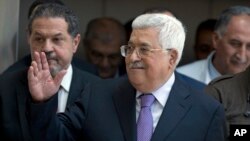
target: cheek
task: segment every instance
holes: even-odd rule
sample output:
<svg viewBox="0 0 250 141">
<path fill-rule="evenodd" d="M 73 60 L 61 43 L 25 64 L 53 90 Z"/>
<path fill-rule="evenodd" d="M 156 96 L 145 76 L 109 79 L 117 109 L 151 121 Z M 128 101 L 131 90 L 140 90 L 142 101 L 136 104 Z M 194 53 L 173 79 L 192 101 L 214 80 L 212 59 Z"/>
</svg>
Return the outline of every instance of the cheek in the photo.
<svg viewBox="0 0 250 141">
<path fill-rule="evenodd" d="M 146 68 L 145 67 L 145 71 L 144 76 L 145 74 L 147 78 L 157 77 L 156 76 L 158 73 L 159 75 L 159 70 L 161 70 L 162 64 L 158 61 L 160 60 L 146 60 L 145 59 L 144 64 Z"/>
<path fill-rule="evenodd" d="M 67 64 L 69 60 L 70 62 L 70 58 L 71 60 L 73 55 L 72 50 L 64 48 L 58 48 L 54 50 L 54 51 L 56 55 L 59 59 L 59 61 L 63 62 L 67 62 Z"/>
<path fill-rule="evenodd" d="M 249 51 L 248 49 L 246 54 L 249 61 L 250 61 L 249 58 L 250 60 L 250 49 Z"/>
<path fill-rule="evenodd" d="M 129 57 L 125 57 L 124 62 L 125 60 L 126 69 L 127 67 L 128 66 L 130 62 L 128 58 Z"/>
<path fill-rule="evenodd" d="M 42 47 L 37 45 L 31 44 L 30 43 L 30 47 L 32 52 L 37 51 L 38 52 L 42 51 Z"/>
<path fill-rule="evenodd" d="M 219 45 L 221 46 L 217 47 L 216 51 L 216 55 L 217 53 L 220 58 L 221 56 L 221 59 L 223 59 L 233 55 L 235 51 L 232 47 L 227 44 L 221 44 Z"/>
</svg>

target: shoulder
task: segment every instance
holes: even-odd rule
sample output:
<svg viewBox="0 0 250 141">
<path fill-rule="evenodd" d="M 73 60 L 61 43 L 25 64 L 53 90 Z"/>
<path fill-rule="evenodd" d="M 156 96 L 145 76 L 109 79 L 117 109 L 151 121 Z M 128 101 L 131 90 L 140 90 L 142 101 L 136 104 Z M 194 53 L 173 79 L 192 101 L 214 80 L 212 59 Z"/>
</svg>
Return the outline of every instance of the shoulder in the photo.
<svg viewBox="0 0 250 141">
<path fill-rule="evenodd" d="M 230 93 L 233 91 L 235 91 L 243 88 L 243 89 L 247 88 L 250 82 L 249 81 L 249 76 L 250 70 L 239 73 L 230 75 L 223 75 L 216 78 L 209 83 L 206 89 L 207 90 L 212 89 L 216 89 L 218 91 L 226 91 Z"/>
<path fill-rule="evenodd" d="M 8 92 L 8 95 L 13 95 L 10 93 L 14 93 L 16 92 L 16 88 L 20 88 L 23 87 L 27 88 L 28 86 L 27 73 L 27 69 L 24 70 L 11 72 L 5 73 L 0 75 L 0 93 L 7 94 Z"/>
<path fill-rule="evenodd" d="M 194 70 L 198 70 L 195 68 L 199 68 L 199 69 L 204 67 L 207 63 L 207 60 L 206 59 L 202 60 L 201 60 L 190 63 L 179 67 L 178 66 L 176 70 L 179 72 L 184 72 L 188 71 L 193 72 Z"/>
<path fill-rule="evenodd" d="M 95 91 L 101 92 L 104 93 L 111 93 L 115 92 L 120 93 L 122 91 L 127 91 L 129 89 L 133 88 L 133 87 L 130 83 L 127 77 L 125 76 L 126 77 L 121 77 L 113 79 L 99 79 L 99 81 L 94 82 L 96 83 L 91 83 L 90 85 L 92 90 Z"/>
<path fill-rule="evenodd" d="M 84 72 L 88 72 L 92 74 L 97 75 L 97 70 L 96 66 L 82 59 L 75 57 L 73 57 L 72 60 L 72 65 L 80 69 L 81 70 L 86 71 Z"/>
<path fill-rule="evenodd" d="M 2 73 L 5 73 L 14 72 L 22 70 L 29 67 L 32 60 L 31 57 L 30 53 L 29 55 L 25 56 L 10 66 Z"/>
<path fill-rule="evenodd" d="M 9 82 L 19 80 L 27 79 L 27 68 L 23 68 L 23 69 L 17 71 L 9 72 L 4 73 L 0 75 L 0 83 L 4 83 L 7 84 Z"/>
<path fill-rule="evenodd" d="M 219 83 L 224 82 L 224 81 L 232 79 L 234 76 L 235 75 L 224 75 L 220 76 L 212 80 L 209 84 L 209 85 L 213 85 Z"/>
<path fill-rule="evenodd" d="M 197 107 L 204 108 L 214 108 L 219 106 L 219 102 L 212 98 L 211 96 L 207 95 L 203 89 L 196 89 L 191 85 L 188 83 L 181 82 L 180 79 L 175 79 L 177 80 L 176 83 L 177 86 L 174 87 L 176 87 L 175 89 L 176 91 L 180 91 L 179 93 L 182 95 L 186 95 L 185 98 L 186 99 L 191 103 Z M 181 92 L 182 91 L 184 92 Z"/>
<path fill-rule="evenodd" d="M 211 81 L 205 89 L 205 92 L 210 95 L 221 101 L 223 98 L 232 98 L 232 94 L 233 95 L 236 97 L 238 97 L 239 92 L 244 93 L 246 92 L 249 86 L 249 75 L 247 71 L 232 75 L 224 75 L 217 78 Z M 229 96 L 230 94 L 230 97 Z"/>
<path fill-rule="evenodd" d="M 112 89 L 119 87 L 124 87 L 128 85 L 131 85 L 129 81 L 127 76 L 124 76 L 116 78 L 104 79 L 99 79 L 99 80 L 96 84 L 95 86 L 98 86 L 99 84 L 99 87 L 111 88 Z"/>
<path fill-rule="evenodd" d="M 182 81 L 189 85 L 190 86 L 198 90 L 203 90 L 204 89 L 206 85 L 203 83 L 192 78 L 180 73 L 176 71 L 175 73 L 177 78 L 178 77 L 181 81 Z"/>
<path fill-rule="evenodd" d="M 240 85 L 241 87 L 244 84 L 248 84 L 249 81 L 248 81 L 250 74 L 250 69 L 248 69 L 244 71 L 236 74 L 227 75 L 223 75 L 218 77 L 211 81 L 208 85 L 213 86 L 230 86 L 228 85 L 235 87 L 236 85 L 236 87 Z"/>
<path fill-rule="evenodd" d="M 73 68 L 73 77 L 71 78 L 76 79 L 80 81 L 83 81 L 88 82 L 97 81 L 101 79 L 102 78 L 97 77 L 99 76 L 93 75 L 93 74 L 86 71 L 84 71 L 78 68 L 79 67 L 72 66 Z"/>
</svg>

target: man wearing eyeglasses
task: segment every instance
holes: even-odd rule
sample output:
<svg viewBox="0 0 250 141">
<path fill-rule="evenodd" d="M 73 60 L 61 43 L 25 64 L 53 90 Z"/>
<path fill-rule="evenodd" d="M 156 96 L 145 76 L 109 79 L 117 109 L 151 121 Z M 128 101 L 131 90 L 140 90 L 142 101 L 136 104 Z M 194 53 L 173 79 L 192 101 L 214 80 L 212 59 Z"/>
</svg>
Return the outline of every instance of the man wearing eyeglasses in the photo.
<svg viewBox="0 0 250 141">
<path fill-rule="evenodd" d="M 71 140 L 114 141 L 181 141 L 185 140 L 190 141 L 223 141 L 225 136 L 225 123 L 223 107 L 215 100 L 207 95 L 194 90 L 187 84 L 182 82 L 174 72 L 177 65 L 180 60 L 185 40 L 185 31 L 181 22 L 177 19 L 164 14 L 144 14 L 137 17 L 133 22 L 132 26 L 133 30 L 128 45 L 121 46 L 121 52 L 125 59 L 128 78 L 124 77 L 119 79 L 103 80 L 86 88 L 82 96 L 84 96 L 63 114 L 56 115 L 49 111 L 54 106 L 55 97 L 53 96 L 58 88 L 57 83 L 61 80 L 59 75 L 55 80 L 38 76 L 46 71 L 46 56 L 42 54 L 37 54 L 36 58 L 41 58 L 42 62 L 34 61 L 29 71 L 29 87 L 33 101 L 30 105 L 30 123 L 32 130 L 34 140 L 58 140 L 62 141 Z M 45 66 L 38 68 L 39 65 Z"/>
</svg>

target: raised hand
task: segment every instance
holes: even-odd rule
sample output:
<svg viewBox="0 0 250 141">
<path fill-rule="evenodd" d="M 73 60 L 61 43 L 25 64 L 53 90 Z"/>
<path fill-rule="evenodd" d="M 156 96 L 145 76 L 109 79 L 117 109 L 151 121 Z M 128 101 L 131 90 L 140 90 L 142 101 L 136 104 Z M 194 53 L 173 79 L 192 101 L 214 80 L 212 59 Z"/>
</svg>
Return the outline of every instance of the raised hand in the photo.
<svg viewBox="0 0 250 141">
<path fill-rule="evenodd" d="M 28 80 L 29 90 L 34 101 L 41 102 L 42 102 L 48 99 L 55 94 L 56 94 L 60 86 L 60 84 L 66 72 L 66 70 L 63 70 L 56 74 L 57 75 L 53 78 L 50 72 L 48 63 L 44 52 L 39 53 L 37 52 L 34 53 L 34 58 L 28 71 Z"/>
</svg>

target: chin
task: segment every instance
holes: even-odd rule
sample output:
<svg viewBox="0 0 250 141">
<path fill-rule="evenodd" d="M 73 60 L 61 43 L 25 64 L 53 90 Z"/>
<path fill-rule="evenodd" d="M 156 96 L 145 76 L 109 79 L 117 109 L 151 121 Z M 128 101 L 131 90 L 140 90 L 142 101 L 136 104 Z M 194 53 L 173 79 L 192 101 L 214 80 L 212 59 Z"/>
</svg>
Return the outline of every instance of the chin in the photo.
<svg viewBox="0 0 250 141">
<path fill-rule="evenodd" d="M 57 73 L 62 70 L 63 69 L 61 69 L 57 67 L 50 67 L 50 72 L 53 77 L 56 76 Z"/>
<path fill-rule="evenodd" d="M 131 74 L 128 73 L 129 81 L 130 79 L 131 83 L 136 84 L 137 84 L 137 85 L 142 83 L 144 81 L 143 76 L 140 76 L 142 75 L 131 73 L 133 74 L 129 73 Z"/>
</svg>

